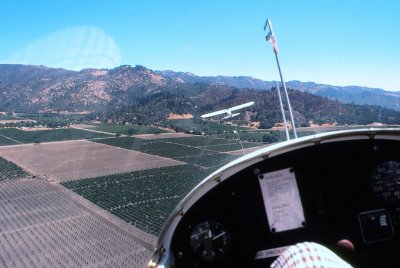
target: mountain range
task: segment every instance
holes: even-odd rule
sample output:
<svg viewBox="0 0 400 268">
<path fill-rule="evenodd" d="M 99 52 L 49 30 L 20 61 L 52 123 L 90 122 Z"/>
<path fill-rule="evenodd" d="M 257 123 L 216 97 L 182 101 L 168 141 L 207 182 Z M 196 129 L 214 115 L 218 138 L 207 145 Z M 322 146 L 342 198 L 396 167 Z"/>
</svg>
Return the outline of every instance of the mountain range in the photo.
<svg viewBox="0 0 400 268">
<path fill-rule="evenodd" d="M 146 124 L 165 120 L 170 113 L 181 114 L 192 114 L 197 118 L 204 113 L 226 108 L 246 102 L 255 101 L 255 105 L 239 116 L 238 120 L 245 121 L 259 121 L 264 128 L 270 127 L 281 120 L 279 105 L 276 89 L 266 86 L 260 90 L 261 85 L 275 84 L 248 77 L 201 77 L 186 73 L 180 73 L 169 71 L 163 71 L 155 72 L 143 66 L 137 66 L 133 67 L 126 65 L 111 69 L 86 69 L 79 71 L 73 71 L 36 66 L 11 64 L 1 64 L 0 69 L 0 111 L 35 112 L 43 113 L 74 112 L 88 112 L 92 116 L 104 121 L 141 123 Z M 304 83 L 298 82 L 296 87 L 302 90 L 288 90 L 297 124 L 307 126 L 310 121 L 321 123 L 356 124 L 368 124 L 374 122 L 380 122 L 390 124 L 398 124 L 400 120 L 400 112 L 374 105 L 361 105 L 347 104 L 305 92 L 304 87 L 309 90 L 320 91 L 317 86 L 312 87 L 313 83 Z"/>
<path fill-rule="evenodd" d="M 318 96 L 325 97 L 345 103 L 352 103 L 357 104 L 376 105 L 400 111 L 400 92 L 388 91 L 382 89 L 357 86 L 338 86 L 323 84 L 319 84 L 312 82 L 302 82 L 294 80 L 286 82 L 286 86 L 289 88 L 313 94 Z M 158 74 L 174 79 L 178 81 L 193 83 L 200 82 L 214 84 L 225 85 L 240 88 L 248 88 L 268 90 L 276 86 L 276 81 L 265 81 L 247 76 L 200 76 L 187 72 L 177 72 L 166 70 L 168 71 L 157 71 Z"/>
</svg>

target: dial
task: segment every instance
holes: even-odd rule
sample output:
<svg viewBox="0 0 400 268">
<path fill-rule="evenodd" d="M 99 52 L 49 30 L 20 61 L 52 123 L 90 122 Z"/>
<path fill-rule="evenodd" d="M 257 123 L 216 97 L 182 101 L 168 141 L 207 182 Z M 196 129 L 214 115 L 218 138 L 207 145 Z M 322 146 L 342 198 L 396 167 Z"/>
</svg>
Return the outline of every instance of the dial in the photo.
<svg viewBox="0 0 400 268">
<path fill-rule="evenodd" d="M 220 223 L 216 222 L 208 221 L 204 221 L 199 224 L 195 227 L 193 229 L 190 236 L 190 242 L 194 253 L 204 261 L 211 262 L 225 255 L 229 251 L 230 245 L 230 236 L 226 229 Z"/>
<path fill-rule="evenodd" d="M 394 161 L 386 161 L 376 166 L 372 173 L 371 177 L 371 181 L 372 189 L 375 194 L 377 198 L 383 201 L 393 203 L 400 203 L 400 162 Z"/>
</svg>

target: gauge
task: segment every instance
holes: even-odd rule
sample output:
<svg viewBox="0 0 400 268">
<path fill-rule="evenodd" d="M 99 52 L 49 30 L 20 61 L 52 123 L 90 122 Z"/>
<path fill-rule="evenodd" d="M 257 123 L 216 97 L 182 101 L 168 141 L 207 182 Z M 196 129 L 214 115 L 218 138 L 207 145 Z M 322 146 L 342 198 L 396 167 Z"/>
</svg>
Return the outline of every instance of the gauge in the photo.
<svg viewBox="0 0 400 268">
<path fill-rule="evenodd" d="M 371 181 L 372 189 L 378 199 L 387 202 L 396 203 L 400 202 L 400 162 L 394 161 L 386 161 L 376 166 L 372 173 L 371 177 Z"/>
<path fill-rule="evenodd" d="M 190 240 L 191 246 L 195 254 L 203 260 L 209 262 L 211 262 L 225 255 L 229 251 L 230 245 L 230 236 L 226 229 L 220 223 L 216 222 L 204 221 L 194 227 L 191 233 Z"/>
</svg>

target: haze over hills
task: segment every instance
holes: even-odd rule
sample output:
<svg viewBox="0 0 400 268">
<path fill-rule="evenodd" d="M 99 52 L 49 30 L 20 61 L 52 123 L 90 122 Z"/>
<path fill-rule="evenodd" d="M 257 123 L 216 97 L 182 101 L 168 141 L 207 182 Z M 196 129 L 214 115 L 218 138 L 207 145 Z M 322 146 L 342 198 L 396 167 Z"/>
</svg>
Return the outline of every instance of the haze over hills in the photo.
<svg viewBox="0 0 400 268">
<path fill-rule="evenodd" d="M 318 84 L 313 82 L 288 81 L 286 84 L 288 88 L 310 93 L 323 97 L 327 97 L 344 103 L 348 103 L 372 105 L 377 105 L 400 111 L 400 92 L 386 91 L 382 89 L 357 86 L 338 86 L 322 84 Z M 188 82 L 192 83 L 201 82 L 213 84 L 225 85 L 240 88 L 246 88 L 263 89 L 268 90 L 277 85 L 274 81 L 265 81 L 247 76 L 198 76 L 194 74 L 185 72 L 161 71 L 157 71 L 157 73 L 176 80 L 177 81 Z"/>
<path fill-rule="evenodd" d="M 111 69 L 85 69 L 79 72 L 60 69 L 47 68 L 43 66 L 17 65 L 2 64 L 0 68 L 0 110 L 6 111 L 33 112 L 81 112 L 85 111 L 102 120 L 116 122 L 129 122 L 147 124 L 165 120 L 170 113 L 181 114 L 189 113 L 197 117 L 204 113 L 233 106 L 244 102 L 255 101 L 255 105 L 249 108 L 247 112 L 240 115 L 238 120 L 245 121 L 256 121 L 261 122 L 261 127 L 268 128 L 281 121 L 277 93 L 273 90 L 256 89 L 262 82 L 253 78 L 229 78 L 219 77 L 222 82 L 218 83 L 189 74 L 185 74 L 186 78 L 178 77 L 172 72 L 155 72 L 142 66 L 133 67 L 126 65 Z M 368 124 L 374 122 L 380 122 L 390 124 L 398 124 L 400 120 L 400 112 L 376 106 L 346 104 L 297 90 L 289 90 L 296 121 L 299 125 L 307 126 L 310 121 L 321 123 L 356 124 Z M 234 87 L 225 81 L 236 81 L 241 86 Z M 187 77 L 194 79 L 186 82 Z"/>
</svg>

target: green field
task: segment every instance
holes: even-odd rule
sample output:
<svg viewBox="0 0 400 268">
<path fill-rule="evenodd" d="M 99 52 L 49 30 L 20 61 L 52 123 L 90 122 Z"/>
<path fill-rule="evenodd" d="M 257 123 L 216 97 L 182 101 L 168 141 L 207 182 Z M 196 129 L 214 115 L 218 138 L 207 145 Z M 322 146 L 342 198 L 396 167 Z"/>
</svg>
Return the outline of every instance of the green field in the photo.
<svg viewBox="0 0 400 268">
<path fill-rule="evenodd" d="M 77 193 L 108 211 L 116 215 L 146 232 L 157 235 L 160 231 L 167 218 L 179 201 L 209 173 L 205 170 L 188 165 L 182 166 L 175 166 L 106 176 L 76 181 L 64 182 L 61 184 Z"/>
<path fill-rule="evenodd" d="M 146 140 L 137 138 L 129 137 L 117 137 L 119 138 L 114 138 L 104 139 L 96 141 L 96 142 L 109 145 L 118 147 L 137 151 L 141 151 L 141 148 L 151 143 L 158 142 L 155 140 Z"/>
<path fill-rule="evenodd" d="M 240 139 L 243 141 L 254 142 L 263 142 L 263 140 L 265 136 L 269 136 L 274 138 L 275 142 L 282 141 L 286 140 L 286 136 L 284 132 L 282 131 L 261 130 L 256 130 L 258 131 L 253 131 L 239 132 Z M 223 134 L 220 134 L 215 136 L 221 138 L 237 140 L 238 139 L 238 135 L 234 133 L 227 133 Z"/>
<path fill-rule="evenodd" d="M 25 113 L 21 113 L 17 115 L 23 118 L 26 118 L 38 121 L 54 122 L 71 123 L 75 123 L 83 120 L 86 116 L 87 115 L 75 114 L 66 115 L 46 114 L 37 114 Z"/>
<path fill-rule="evenodd" d="M 243 149 L 241 148 L 246 149 L 250 148 L 263 146 L 263 144 L 255 143 L 245 142 L 241 144 L 239 143 L 235 143 L 219 145 L 208 146 L 207 148 L 210 150 L 215 150 L 220 152 L 224 152 L 237 151 Z"/>
<path fill-rule="evenodd" d="M 198 136 L 192 137 L 148 140 L 131 137 L 115 137 L 92 140 L 96 142 L 179 160 L 188 164 L 104 176 L 61 183 L 66 187 L 74 191 L 113 214 L 149 233 L 158 234 L 167 218 L 176 205 L 181 201 L 183 197 L 211 172 L 238 157 L 230 154 L 221 153 L 216 149 L 208 149 L 211 147 L 236 145 L 229 140 Z M 39 142 L 92 137 L 108 137 L 108 135 L 76 129 L 45 130 L 41 131 L 27 132 L 13 128 L 0 129 L 0 134 L 13 139 L 21 143 Z M 0 169 L 2 176 L 0 180 L 9 180 L 30 175 L 14 164 L 0 158 Z M 13 143 L 8 139 L 0 135 L 0 142 L 7 143 Z"/>
<path fill-rule="evenodd" d="M 0 146 L 11 145 L 19 144 L 19 143 L 12 140 L 1 134 L 1 130 L 0 132 Z"/>
<path fill-rule="evenodd" d="M 210 135 L 228 133 L 232 133 L 237 130 L 249 130 L 248 128 L 242 127 L 237 127 L 232 125 L 213 122 L 211 121 L 204 121 L 199 123 L 195 122 L 191 119 L 185 120 L 172 120 L 163 122 L 158 125 L 165 127 L 169 127 L 176 130 L 183 132 L 187 132 L 204 133 Z"/>
<path fill-rule="evenodd" d="M 99 131 L 108 132 L 118 134 L 126 135 L 130 135 L 129 130 L 130 129 L 131 129 L 131 133 L 132 135 L 145 134 L 156 134 L 163 133 L 167 132 L 156 127 L 146 126 L 132 125 L 110 124 L 93 124 L 89 124 L 96 127 L 90 129 Z"/>
<path fill-rule="evenodd" d="M 188 163 L 185 165 L 166 167 L 86 179 L 66 182 L 62 183 L 65 187 L 69 188 L 103 208 L 146 232 L 157 235 L 169 215 L 182 198 L 202 180 L 213 171 L 238 157 L 238 156 L 218 152 L 219 147 L 240 145 L 229 140 L 198 136 L 193 137 L 175 138 L 148 140 L 130 137 L 122 137 L 96 140 L 96 142 L 174 159 Z M 248 146 L 261 145 L 248 143 Z"/>
<path fill-rule="evenodd" d="M 242 145 L 238 140 L 211 137 L 195 136 L 193 137 L 175 138 L 171 138 L 163 140 L 163 142 L 189 146 L 194 147 L 201 149 L 206 149 L 210 151 L 225 152 L 241 150 L 243 145 L 243 149 L 262 146 L 265 144 L 259 143 L 242 141 Z"/>
<path fill-rule="evenodd" d="M 15 117 L 0 113 L 0 120 L 18 120 L 18 118 L 15 118 Z"/>
<path fill-rule="evenodd" d="M 123 137 L 97 140 L 96 142 L 142 152 L 159 156 L 170 158 L 208 169 L 215 168 L 227 163 L 236 158 L 237 156 L 221 153 L 233 150 L 241 150 L 241 144 L 227 140 L 210 137 L 195 136 L 195 137 L 168 139 L 146 140 L 130 137 Z M 263 145 L 259 143 L 243 143 L 244 148 L 257 147 Z"/>
<path fill-rule="evenodd" d="M 9 180 L 13 180 L 25 177 L 31 175 L 22 169 L 13 163 L 5 159 L 0 157 L 0 181 Z"/>
<path fill-rule="evenodd" d="M 233 141 L 222 138 L 215 138 L 200 136 L 195 136 L 191 137 L 173 138 L 164 139 L 163 141 L 165 142 L 196 147 L 205 147 L 215 145 L 227 144 L 232 143 L 232 142 Z"/>
<path fill-rule="evenodd" d="M 242 127 L 221 123 L 214 122 L 210 121 L 196 122 L 190 119 L 191 120 L 186 120 L 166 121 L 159 124 L 165 127 L 169 127 L 173 129 L 181 132 L 203 134 L 209 135 L 223 139 L 229 140 L 233 141 L 238 142 L 238 135 L 241 141 L 252 142 L 256 142 L 261 143 L 265 140 L 269 143 L 273 142 L 277 142 L 287 140 L 284 131 L 265 129 L 257 129 Z M 266 135 L 271 137 L 263 137 Z M 246 148 L 247 144 L 243 147 Z"/>
<path fill-rule="evenodd" d="M 49 142 L 54 141 L 70 140 L 83 139 L 88 139 L 104 137 L 108 137 L 110 135 L 99 133 L 91 132 L 83 130 L 69 128 L 67 129 L 44 130 L 36 131 L 23 131 L 18 129 L 12 128 L 7 128 L 5 129 L 0 129 L 0 145 L 10 145 L 15 140 L 14 144 L 23 143 Z"/>
</svg>

